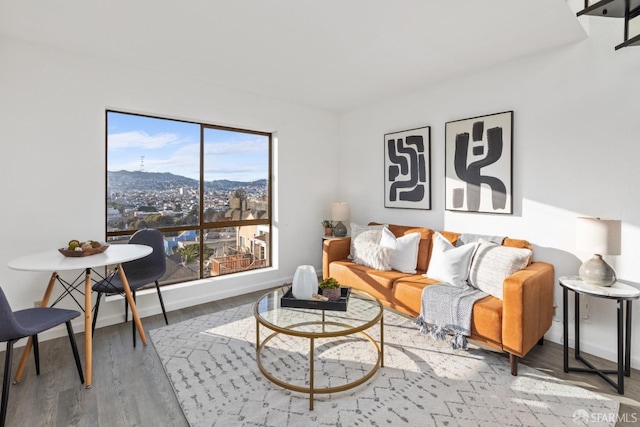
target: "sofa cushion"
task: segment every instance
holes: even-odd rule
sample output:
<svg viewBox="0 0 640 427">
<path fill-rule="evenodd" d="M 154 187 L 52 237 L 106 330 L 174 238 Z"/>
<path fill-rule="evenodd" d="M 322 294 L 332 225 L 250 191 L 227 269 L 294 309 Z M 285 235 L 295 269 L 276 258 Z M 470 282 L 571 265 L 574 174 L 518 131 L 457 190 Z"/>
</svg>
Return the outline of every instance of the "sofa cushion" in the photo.
<svg viewBox="0 0 640 427">
<path fill-rule="evenodd" d="M 370 293 L 384 303 L 391 301 L 394 282 L 399 279 L 410 276 L 410 275 L 393 270 L 385 271 L 376 270 L 362 265 L 356 264 L 351 261 L 345 260 L 341 261 L 334 261 L 329 266 L 329 276 L 335 278 L 341 285 L 361 289 Z"/>
<path fill-rule="evenodd" d="M 458 238 L 461 236 L 461 233 L 452 232 L 448 231 L 439 231 L 440 234 L 453 245 L 456 246 Z"/>
<path fill-rule="evenodd" d="M 416 274 L 416 268 L 418 255 L 419 243 L 421 237 L 420 233 L 416 232 L 410 233 L 400 237 L 396 237 L 388 228 L 383 228 L 379 246 L 387 247 L 392 249 L 390 260 L 390 267 L 395 270 L 405 273 Z"/>
<path fill-rule="evenodd" d="M 385 271 L 391 269 L 391 258 L 393 249 L 379 244 L 382 234 L 382 230 L 367 230 L 359 234 L 353 241 L 353 249 L 352 256 L 355 263 L 370 267 L 376 269 Z"/>
<path fill-rule="evenodd" d="M 473 286 L 501 300 L 503 297 L 503 283 L 506 278 L 516 272 L 526 267 L 529 263 L 532 253 L 530 249 L 503 246 L 485 240 L 481 240 L 473 260 L 469 277 L 469 283 Z"/>
<path fill-rule="evenodd" d="M 471 338 L 493 346 L 502 350 L 503 305 L 502 301 L 492 296 L 488 296 L 474 303 L 472 316 L 471 329 Z"/>
<path fill-rule="evenodd" d="M 413 275 L 398 279 L 393 286 L 393 292 L 391 302 L 391 307 L 416 317 L 420 314 L 421 306 L 421 298 L 423 287 L 440 283 L 439 281 L 420 275 Z"/>
<path fill-rule="evenodd" d="M 505 238 L 502 244 L 507 247 L 521 248 L 526 249 L 533 250 L 531 243 L 525 240 L 508 238 L 509 237 Z"/>
<path fill-rule="evenodd" d="M 454 246 L 444 237 L 440 233 L 436 232 L 434 238 L 431 259 L 425 276 L 457 287 L 462 287 L 466 286 L 473 255 L 477 247 L 476 243 L 469 244 L 458 247 Z"/>
</svg>

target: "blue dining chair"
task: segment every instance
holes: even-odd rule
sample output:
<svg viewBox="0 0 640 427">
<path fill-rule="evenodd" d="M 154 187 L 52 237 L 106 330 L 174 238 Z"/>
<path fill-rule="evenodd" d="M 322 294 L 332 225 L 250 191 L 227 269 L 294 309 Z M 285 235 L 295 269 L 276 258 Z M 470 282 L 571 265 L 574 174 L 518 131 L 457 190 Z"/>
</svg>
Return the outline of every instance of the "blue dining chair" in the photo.
<svg viewBox="0 0 640 427">
<path fill-rule="evenodd" d="M 81 383 L 85 383 L 84 377 L 72 326 L 70 321 L 80 315 L 79 311 L 58 308 L 46 307 L 30 308 L 13 312 L 1 287 L 0 289 L 0 342 L 7 342 L 5 360 L 0 419 L 0 427 L 5 425 L 10 383 L 13 346 L 15 342 L 22 338 L 32 337 L 36 370 L 36 375 L 40 374 L 38 334 L 61 324 L 65 322 Z"/>
<path fill-rule="evenodd" d="M 136 290 L 151 283 L 155 284 L 165 323 L 169 324 L 158 280 L 163 277 L 166 271 L 166 261 L 163 235 L 158 229 L 140 229 L 132 235 L 128 243 L 146 245 L 153 248 L 153 252 L 146 257 L 121 264 L 129 285 L 134 301 L 136 297 Z M 118 274 L 100 281 L 91 287 L 98 295 L 95 306 L 92 327 L 94 331 L 102 294 L 113 293 L 124 294 L 124 287 Z M 136 347 L 136 331 L 135 322 L 132 321 L 133 335 L 133 346 Z M 125 297 L 125 322 L 128 322 L 128 301 Z"/>
</svg>

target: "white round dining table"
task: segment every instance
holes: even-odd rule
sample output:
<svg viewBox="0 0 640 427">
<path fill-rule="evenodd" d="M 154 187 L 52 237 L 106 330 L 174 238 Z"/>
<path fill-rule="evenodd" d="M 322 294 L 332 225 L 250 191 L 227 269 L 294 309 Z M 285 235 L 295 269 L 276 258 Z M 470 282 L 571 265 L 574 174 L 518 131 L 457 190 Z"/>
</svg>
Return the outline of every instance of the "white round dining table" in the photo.
<svg viewBox="0 0 640 427">
<path fill-rule="evenodd" d="M 41 306 L 47 306 L 60 271 L 85 270 L 84 280 L 85 286 L 84 292 L 85 348 L 85 388 L 90 388 L 92 384 L 92 321 L 91 317 L 92 307 L 91 289 L 92 283 L 91 275 L 92 269 L 114 265 L 120 277 L 131 312 L 139 334 L 144 345 L 146 345 L 147 341 L 127 279 L 121 264 L 125 262 L 145 257 L 152 253 L 153 249 L 147 245 L 129 244 L 116 244 L 110 246 L 102 253 L 87 256 L 67 257 L 55 249 L 26 255 L 12 260 L 8 263 L 8 267 L 13 270 L 39 272 L 51 272 L 51 276 L 46 290 L 42 299 Z M 20 382 L 32 345 L 32 339 L 29 338 L 15 376 L 14 383 Z"/>
</svg>

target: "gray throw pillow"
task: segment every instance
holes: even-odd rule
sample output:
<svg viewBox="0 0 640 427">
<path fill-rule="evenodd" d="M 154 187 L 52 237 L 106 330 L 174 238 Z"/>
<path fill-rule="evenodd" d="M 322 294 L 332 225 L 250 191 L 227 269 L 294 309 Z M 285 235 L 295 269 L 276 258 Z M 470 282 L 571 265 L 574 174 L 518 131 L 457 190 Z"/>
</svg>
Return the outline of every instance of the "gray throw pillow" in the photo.
<svg viewBox="0 0 640 427">
<path fill-rule="evenodd" d="M 506 278 L 527 266 L 532 255 L 532 251 L 528 249 L 508 247 L 500 245 L 481 239 L 473 259 L 469 276 L 469 283 L 473 286 L 501 300 L 503 299 L 503 283 Z"/>
</svg>

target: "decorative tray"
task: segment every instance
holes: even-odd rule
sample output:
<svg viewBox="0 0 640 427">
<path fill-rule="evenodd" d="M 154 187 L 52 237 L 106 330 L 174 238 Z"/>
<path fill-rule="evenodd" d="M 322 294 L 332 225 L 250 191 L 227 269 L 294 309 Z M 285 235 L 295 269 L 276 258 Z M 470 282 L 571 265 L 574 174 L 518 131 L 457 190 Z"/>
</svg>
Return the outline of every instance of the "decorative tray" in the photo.
<svg viewBox="0 0 640 427">
<path fill-rule="evenodd" d="M 312 309 L 325 310 L 342 311 L 346 311 L 349 298 L 351 291 L 350 287 L 340 287 L 341 295 L 340 301 L 328 301 L 310 300 L 296 299 L 292 293 L 292 286 L 287 291 L 281 298 L 281 307 Z M 321 294 L 321 289 L 318 289 L 318 294 Z"/>
<path fill-rule="evenodd" d="M 82 251 L 78 251 L 70 250 L 63 248 L 58 249 L 59 252 L 66 257 L 83 257 L 97 254 L 102 253 L 108 249 L 109 245 L 104 245 L 99 247 L 95 248 L 86 249 Z"/>
</svg>

